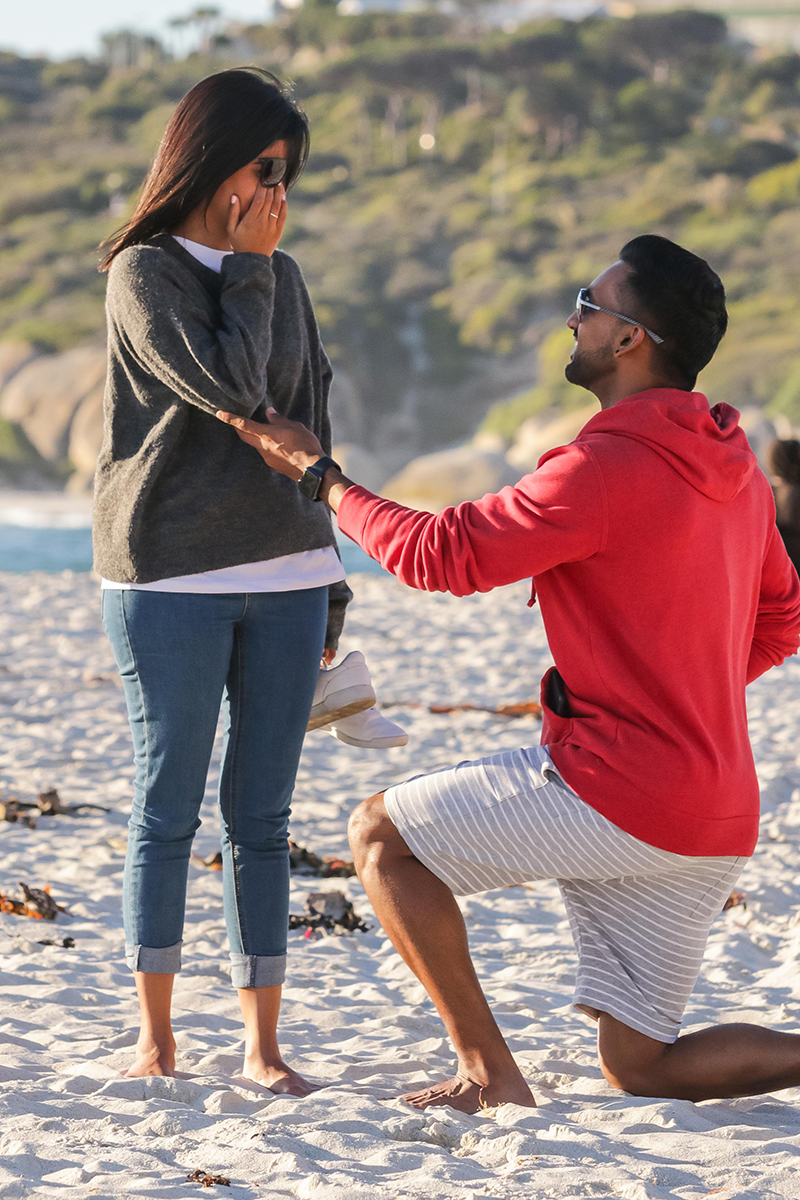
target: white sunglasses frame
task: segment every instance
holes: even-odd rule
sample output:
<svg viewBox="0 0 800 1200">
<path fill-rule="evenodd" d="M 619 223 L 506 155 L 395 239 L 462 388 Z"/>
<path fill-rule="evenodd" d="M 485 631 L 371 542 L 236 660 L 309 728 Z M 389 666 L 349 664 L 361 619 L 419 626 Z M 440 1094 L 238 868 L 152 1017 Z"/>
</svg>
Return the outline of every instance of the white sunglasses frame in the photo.
<svg viewBox="0 0 800 1200">
<path fill-rule="evenodd" d="M 663 344 L 664 339 L 638 321 L 622 314 L 598 305 L 584 298 L 584 293 L 590 289 L 584 287 L 579 290 L 576 305 L 576 310 L 579 315 L 579 321 L 581 314 L 581 310 L 585 307 L 611 315 L 625 322 L 643 329 L 651 338 L 657 344 Z"/>
</svg>

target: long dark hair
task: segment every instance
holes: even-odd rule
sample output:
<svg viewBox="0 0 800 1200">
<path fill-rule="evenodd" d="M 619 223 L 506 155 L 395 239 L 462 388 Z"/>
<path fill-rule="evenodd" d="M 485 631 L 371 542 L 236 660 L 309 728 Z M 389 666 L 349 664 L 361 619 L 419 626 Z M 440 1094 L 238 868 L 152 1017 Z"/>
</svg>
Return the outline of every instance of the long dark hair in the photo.
<svg viewBox="0 0 800 1200">
<path fill-rule="evenodd" d="M 224 70 L 201 81 L 184 96 L 170 119 L 132 218 L 101 245 L 106 252 L 99 269 L 105 271 L 123 249 L 175 228 L 198 204 L 209 203 L 220 185 L 277 140 L 288 142 L 289 152 L 285 184 L 287 188 L 296 180 L 307 160 L 310 139 L 307 118 L 288 95 L 280 81 L 268 71 L 255 67 Z"/>
</svg>

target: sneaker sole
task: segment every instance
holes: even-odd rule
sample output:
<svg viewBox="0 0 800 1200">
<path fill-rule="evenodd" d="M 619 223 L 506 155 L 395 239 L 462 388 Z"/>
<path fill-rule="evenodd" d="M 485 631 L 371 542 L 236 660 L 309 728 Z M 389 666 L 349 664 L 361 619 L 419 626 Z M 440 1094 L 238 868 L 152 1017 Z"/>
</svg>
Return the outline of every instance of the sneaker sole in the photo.
<svg viewBox="0 0 800 1200">
<path fill-rule="evenodd" d="M 313 708 L 306 730 L 311 731 L 330 724 L 335 721 L 362 712 L 376 704 L 376 694 L 372 688 L 366 688 L 362 685 L 344 689 L 336 694 L 337 700 L 336 707 L 321 709 L 316 712 Z"/>
<path fill-rule="evenodd" d="M 386 749 L 406 745 L 409 740 L 408 735 L 388 737 L 375 739 L 369 741 L 357 739 L 344 734 L 336 729 L 330 729 L 330 734 L 342 742 L 358 748 L 373 749 Z"/>
</svg>

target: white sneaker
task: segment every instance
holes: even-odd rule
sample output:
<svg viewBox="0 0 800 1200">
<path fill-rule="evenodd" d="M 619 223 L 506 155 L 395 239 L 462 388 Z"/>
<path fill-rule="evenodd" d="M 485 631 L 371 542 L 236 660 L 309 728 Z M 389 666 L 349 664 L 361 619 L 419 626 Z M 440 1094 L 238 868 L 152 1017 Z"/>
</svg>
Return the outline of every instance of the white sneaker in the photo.
<svg viewBox="0 0 800 1200">
<path fill-rule="evenodd" d="M 377 708 L 373 706 L 357 714 L 336 720 L 327 730 L 333 737 L 352 746 L 374 749 L 386 749 L 407 744 L 409 740 L 408 734 L 399 726 L 381 715 Z"/>
<path fill-rule="evenodd" d="M 338 720 L 349 717 L 373 706 L 377 701 L 363 653 L 353 650 L 338 666 L 320 670 L 307 729 L 314 730 Z"/>
</svg>

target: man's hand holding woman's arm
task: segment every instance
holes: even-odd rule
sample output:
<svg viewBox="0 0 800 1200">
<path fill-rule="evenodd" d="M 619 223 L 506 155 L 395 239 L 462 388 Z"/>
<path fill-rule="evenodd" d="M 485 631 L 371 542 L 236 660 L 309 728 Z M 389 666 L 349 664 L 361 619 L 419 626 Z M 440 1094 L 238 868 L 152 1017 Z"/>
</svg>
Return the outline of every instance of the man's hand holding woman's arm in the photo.
<svg viewBox="0 0 800 1200">
<path fill-rule="evenodd" d="M 551 453 L 535 473 L 523 477 L 515 487 L 434 514 L 414 510 L 371 494 L 331 467 L 326 471 L 320 495 L 337 513 L 344 500 L 339 527 L 403 583 L 419 589 L 466 595 L 534 576 L 561 563 L 579 561 L 598 552 L 605 543 L 607 523 L 604 481 L 590 449 L 574 443 Z M 324 455 L 320 442 L 303 426 L 269 412 L 269 426 L 220 413 L 219 417 L 235 427 L 240 437 L 256 448 L 268 465 L 295 480 Z"/>
<path fill-rule="evenodd" d="M 269 408 L 267 425 L 226 412 L 217 412 L 218 418 L 234 428 L 242 440 L 256 449 L 267 465 L 297 482 L 307 469 L 326 455 L 316 436 L 302 424 L 280 416 L 274 409 Z M 330 467 L 325 473 L 320 490 L 319 496 L 335 513 L 345 492 L 353 483 L 334 467 Z"/>
</svg>

